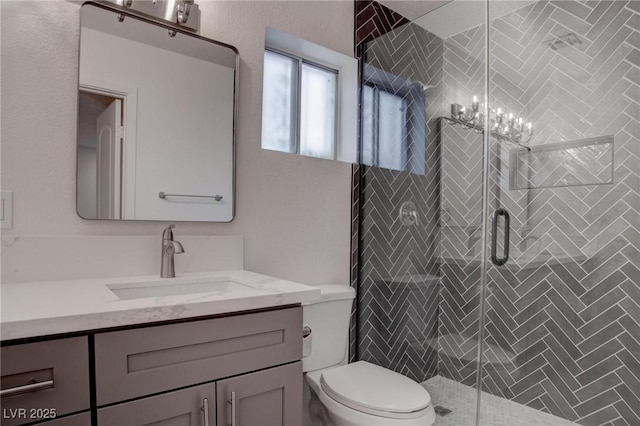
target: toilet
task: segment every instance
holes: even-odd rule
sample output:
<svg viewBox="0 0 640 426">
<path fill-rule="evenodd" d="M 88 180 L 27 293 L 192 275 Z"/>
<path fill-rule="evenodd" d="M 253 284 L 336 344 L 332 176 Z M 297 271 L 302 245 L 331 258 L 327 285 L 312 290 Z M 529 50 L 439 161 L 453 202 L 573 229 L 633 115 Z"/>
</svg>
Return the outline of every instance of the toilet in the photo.
<svg viewBox="0 0 640 426">
<path fill-rule="evenodd" d="M 321 290 L 321 299 L 303 305 L 303 318 L 305 329 L 303 364 L 306 382 L 309 388 L 308 417 L 313 426 L 431 426 L 435 420 L 435 414 L 429 393 L 418 383 L 400 374 L 376 365 L 363 361 L 347 364 L 349 322 L 355 291 L 351 287 L 339 285 L 325 285 L 317 287 Z"/>
</svg>

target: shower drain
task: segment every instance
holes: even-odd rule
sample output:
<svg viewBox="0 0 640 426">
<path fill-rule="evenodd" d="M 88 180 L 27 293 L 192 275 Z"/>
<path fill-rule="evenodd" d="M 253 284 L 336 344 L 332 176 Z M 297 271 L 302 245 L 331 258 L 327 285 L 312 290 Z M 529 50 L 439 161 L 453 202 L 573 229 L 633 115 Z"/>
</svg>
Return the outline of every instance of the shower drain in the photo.
<svg viewBox="0 0 640 426">
<path fill-rule="evenodd" d="M 434 409 L 435 413 L 440 416 L 444 416 L 443 417 L 451 413 L 453 411 L 451 410 L 441 406 L 435 406 Z"/>
</svg>

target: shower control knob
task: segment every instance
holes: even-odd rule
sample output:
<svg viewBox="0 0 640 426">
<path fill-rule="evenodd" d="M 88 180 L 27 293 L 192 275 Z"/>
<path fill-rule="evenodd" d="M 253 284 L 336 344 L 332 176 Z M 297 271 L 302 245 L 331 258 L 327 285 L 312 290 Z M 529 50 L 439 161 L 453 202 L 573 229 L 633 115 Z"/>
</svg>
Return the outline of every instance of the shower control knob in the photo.
<svg viewBox="0 0 640 426">
<path fill-rule="evenodd" d="M 418 221 L 418 214 L 417 209 L 415 203 L 410 201 L 406 201 L 401 205 L 399 213 L 399 218 L 403 226 L 410 227 L 408 226 L 413 226 L 417 225 Z"/>
</svg>

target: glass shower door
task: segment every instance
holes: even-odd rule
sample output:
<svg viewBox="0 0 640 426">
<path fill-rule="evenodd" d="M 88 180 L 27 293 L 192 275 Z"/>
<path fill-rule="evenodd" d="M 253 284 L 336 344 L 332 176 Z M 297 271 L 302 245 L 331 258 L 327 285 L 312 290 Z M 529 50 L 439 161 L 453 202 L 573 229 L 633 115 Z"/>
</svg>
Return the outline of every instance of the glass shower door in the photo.
<svg viewBox="0 0 640 426">
<path fill-rule="evenodd" d="M 360 237 L 358 300 L 358 359 L 374 363 L 405 375 L 422 384 L 429 392 L 437 412 L 436 425 L 476 425 L 480 306 L 483 186 L 482 173 L 483 137 L 481 128 L 464 129 L 451 118 L 450 104 L 463 104 L 474 97 L 485 97 L 486 2 L 456 0 L 411 21 L 376 3 L 356 2 L 364 35 L 359 51 L 362 62 Z M 416 6 L 434 9 L 435 2 L 414 2 Z"/>
<path fill-rule="evenodd" d="M 640 425 L 640 1 L 597 2 L 563 1 L 510 2 L 490 1 L 489 62 L 488 173 L 486 231 L 486 283 L 483 297 L 484 303 L 480 424 L 524 424 Z"/>
</svg>

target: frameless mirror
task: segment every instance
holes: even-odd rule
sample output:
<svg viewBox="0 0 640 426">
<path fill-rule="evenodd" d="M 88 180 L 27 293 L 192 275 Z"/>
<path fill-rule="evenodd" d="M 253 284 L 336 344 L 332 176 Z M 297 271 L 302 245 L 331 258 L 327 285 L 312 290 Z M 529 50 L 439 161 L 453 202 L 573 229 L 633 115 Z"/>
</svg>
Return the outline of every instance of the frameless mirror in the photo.
<svg viewBox="0 0 640 426">
<path fill-rule="evenodd" d="M 81 29 L 79 75 L 79 100 L 77 154 L 77 213 L 85 219 L 198 221 L 227 222 L 234 218 L 234 131 L 238 58 L 237 50 L 231 46 L 96 4 L 85 4 L 81 10 Z"/>
</svg>

